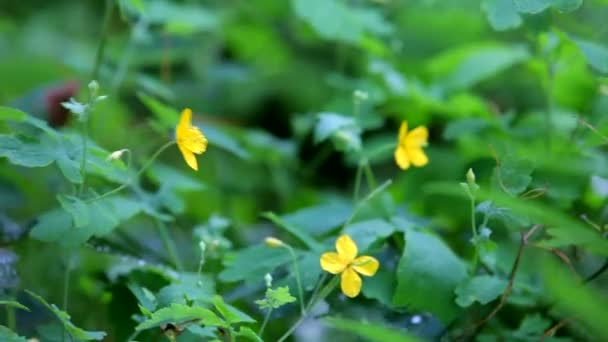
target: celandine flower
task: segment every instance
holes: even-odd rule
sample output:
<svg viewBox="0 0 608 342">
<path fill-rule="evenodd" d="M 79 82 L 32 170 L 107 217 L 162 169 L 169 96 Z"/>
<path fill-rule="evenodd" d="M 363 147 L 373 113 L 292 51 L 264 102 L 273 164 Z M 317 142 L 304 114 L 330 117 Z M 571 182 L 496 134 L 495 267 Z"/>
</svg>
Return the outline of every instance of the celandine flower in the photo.
<svg viewBox="0 0 608 342">
<path fill-rule="evenodd" d="M 399 131 L 398 144 L 394 154 L 397 165 L 404 170 L 409 168 L 411 164 L 418 167 L 425 166 L 428 162 L 428 158 L 422 148 L 427 145 L 428 131 L 426 127 L 420 126 L 414 129 L 408 133 L 408 128 L 407 121 L 403 121 Z"/>
<path fill-rule="evenodd" d="M 378 260 L 370 256 L 361 256 L 357 258 L 358 250 L 354 241 L 347 235 L 341 235 L 336 242 L 336 248 L 337 252 L 328 252 L 323 254 L 320 259 L 321 268 L 326 271 L 333 274 L 341 274 L 341 289 L 344 294 L 351 298 L 356 297 L 360 292 L 362 284 L 362 280 L 358 274 L 366 276 L 373 276 L 379 268 L 379 264 Z"/>
<path fill-rule="evenodd" d="M 176 128 L 176 142 L 187 164 L 194 170 L 198 170 L 197 160 L 194 154 L 201 154 L 206 151 L 208 140 L 196 126 L 192 126 L 191 119 L 192 117 L 192 113 L 191 109 L 187 108 L 182 111 L 180 120 Z"/>
</svg>

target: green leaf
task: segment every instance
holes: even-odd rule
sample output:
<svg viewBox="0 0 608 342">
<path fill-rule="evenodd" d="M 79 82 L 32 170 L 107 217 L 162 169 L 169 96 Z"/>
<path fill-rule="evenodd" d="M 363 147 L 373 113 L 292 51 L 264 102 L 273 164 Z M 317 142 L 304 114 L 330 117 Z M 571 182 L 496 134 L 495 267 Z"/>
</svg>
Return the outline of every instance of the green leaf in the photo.
<svg viewBox="0 0 608 342">
<path fill-rule="evenodd" d="M 335 329 L 341 330 L 363 338 L 367 341 L 376 342 L 384 342 L 388 341 L 395 342 L 414 342 L 419 341 L 419 339 L 410 335 L 404 330 L 400 330 L 386 327 L 377 323 L 363 322 L 347 319 L 332 317 L 323 318 L 324 323 Z"/>
<path fill-rule="evenodd" d="M 210 310 L 202 307 L 193 307 L 182 304 L 173 303 L 171 306 L 163 308 L 152 313 L 151 317 L 134 328 L 138 331 L 160 326 L 170 323 L 174 325 L 182 325 L 190 323 L 197 324 L 201 323 L 208 326 L 217 326 L 224 327 L 228 325 Z"/>
<path fill-rule="evenodd" d="M 246 248 L 227 256 L 224 260 L 224 270 L 219 275 L 219 279 L 224 282 L 233 282 L 247 280 L 254 280 L 261 281 L 266 273 L 271 272 L 278 267 L 290 261 L 291 258 L 287 250 L 283 248 L 270 248 L 264 245 L 259 245 Z"/>
<path fill-rule="evenodd" d="M 233 137 L 224 130 L 212 125 L 209 125 L 204 127 L 200 127 L 202 132 L 208 138 L 210 146 L 215 146 L 220 148 L 242 159 L 250 159 L 251 156 L 247 150 Z"/>
<path fill-rule="evenodd" d="M 334 113 L 318 113 L 318 120 L 314 132 L 314 142 L 317 144 L 326 140 L 341 130 L 354 127 L 357 127 L 356 121 L 352 117 L 348 117 L 340 114 Z"/>
<path fill-rule="evenodd" d="M 472 277 L 470 278 L 458 286 L 455 290 L 457 304 L 462 307 L 467 307 L 471 305 L 476 301 L 484 305 L 498 298 L 503 292 L 507 285 L 507 281 L 496 276 L 484 275 Z"/>
<path fill-rule="evenodd" d="M 202 273 L 200 277 L 195 273 L 182 273 L 176 281 L 162 288 L 157 294 L 158 303 L 162 306 L 177 303 L 185 304 L 194 301 L 208 301 L 215 293 L 215 283 L 212 277 L 211 277 Z"/>
<path fill-rule="evenodd" d="M 71 215 L 61 208 L 56 208 L 44 213 L 38 217 L 37 222 L 32 228 L 30 232 L 30 236 L 35 239 L 46 242 L 54 242 L 65 238 L 69 238 L 66 233 L 72 226 L 72 219 Z"/>
<path fill-rule="evenodd" d="M 17 109 L 8 107 L 0 106 L 0 120 L 22 121 L 27 117 L 27 114 Z"/>
<path fill-rule="evenodd" d="M 395 231 L 395 227 L 391 224 L 383 220 L 377 219 L 362 221 L 356 223 L 350 224 L 344 228 L 344 234 L 348 234 L 355 241 L 360 252 L 366 251 L 372 244 L 389 236 Z"/>
<path fill-rule="evenodd" d="M 516 45 L 508 45 L 493 43 L 477 43 L 463 46 L 449 50 L 432 59 L 429 64 L 429 70 L 435 77 L 438 83 L 451 90 L 468 88 L 484 80 L 488 79 L 529 58 L 529 54 L 527 50 L 524 46 Z"/>
<path fill-rule="evenodd" d="M 512 0 L 483 0 L 481 4 L 483 10 L 484 10 L 493 29 L 500 31 L 508 30 L 519 27 L 522 23 L 522 18 L 517 11 L 515 6 Z"/>
<path fill-rule="evenodd" d="M 581 282 L 563 267 L 559 266 L 553 261 L 545 263 L 541 269 L 547 294 L 551 296 L 556 302 L 558 308 L 567 312 L 568 316 L 572 315 L 590 331 L 596 333 L 591 340 L 602 341 L 608 339 L 608 326 L 606 323 L 606 309 L 608 306 L 608 298 L 605 292 L 593 287 L 592 284 L 585 284 Z"/>
<path fill-rule="evenodd" d="M 150 168 L 150 172 L 155 180 L 160 184 L 170 189 L 189 191 L 199 191 L 205 189 L 205 187 L 202 182 L 186 173 L 182 172 L 175 168 L 160 163 L 156 163 Z"/>
<path fill-rule="evenodd" d="M 5 157 L 13 164 L 28 167 L 44 167 L 50 165 L 55 159 L 54 149 L 56 145 L 54 141 L 45 136 L 42 136 L 39 143 L 27 142 L 23 142 L 15 137 L 8 135 L 0 135 L 0 157 Z"/>
<path fill-rule="evenodd" d="M 319 235 L 324 234 L 344 223 L 350 216 L 353 209 L 352 205 L 342 202 L 334 202 L 303 208 L 291 213 L 282 215 L 283 220 L 289 224 L 295 226 L 300 227 L 304 230 L 314 235 Z"/>
<path fill-rule="evenodd" d="M 170 129 L 174 128 L 177 124 L 179 120 L 180 113 L 175 109 L 143 93 L 138 93 L 137 96 L 144 104 L 156 117 L 165 128 Z"/>
<path fill-rule="evenodd" d="M 454 289 L 467 277 L 466 267 L 462 260 L 451 251 L 447 245 L 439 238 L 427 232 L 420 232 L 413 229 L 407 229 L 405 238 L 407 243 L 397 268 L 397 286 L 393 300 L 393 304 L 397 306 L 406 306 L 410 309 L 428 311 L 436 315 L 446 324 L 456 317 L 460 310 L 454 303 Z"/>
<path fill-rule="evenodd" d="M 67 332 L 74 338 L 78 340 L 83 340 L 87 341 L 92 340 L 102 340 L 106 335 L 106 333 L 101 331 L 86 331 L 74 325 L 70 320 L 69 314 L 59 309 L 53 304 L 49 304 L 45 299 L 34 293 L 28 290 L 25 290 L 27 293 L 53 313 L 61 323 Z"/>
<path fill-rule="evenodd" d="M 257 342 L 264 342 L 262 338 L 257 335 L 251 328 L 242 326 L 237 333 L 237 336 L 243 337 L 252 341 Z"/>
<path fill-rule="evenodd" d="M 599 44 L 595 42 L 579 39 L 574 39 L 575 43 L 581 50 L 585 56 L 590 66 L 598 72 L 604 75 L 608 75 L 608 46 Z"/>
<path fill-rule="evenodd" d="M 322 38 L 341 41 L 348 43 L 355 44 L 359 43 L 366 32 L 378 35 L 385 35 L 392 32 L 392 28 L 388 22 L 383 18 L 379 12 L 371 8 L 367 8 L 350 6 L 345 3 L 338 0 L 292 0 L 292 5 L 297 16 L 302 20 L 308 23 Z"/>
<path fill-rule="evenodd" d="M 518 12 L 522 13 L 531 14 L 537 14 L 542 12 L 551 7 L 563 12 L 570 12 L 575 10 L 579 8 L 582 4 L 583 0 L 513 0 Z"/>
<path fill-rule="evenodd" d="M 243 322 L 248 323 L 253 323 L 257 321 L 251 317 L 243 312 L 228 304 L 224 302 L 223 297 L 216 295 L 212 299 L 212 303 L 216 309 L 230 325 Z"/>
<path fill-rule="evenodd" d="M 513 337 L 515 337 L 524 340 L 537 340 L 542 337 L 544 333 L 551 325 L 551 321 L 537 313 L 538 314 L 529 314 L 525 316 L 517 330 L 513 332 Z"/>
<path fill-rule="evenodd" d="M 31 311 L 28 307 L 16 301 L 12 300 L 0 300 L 0 305 L 4 305 L 19 309 L 27 311 Z"/>
<path fill-rule="evenodd" d="M 153 293 L 150 292 L 147 288 L 139 286 L 133 283 L 128 283 L 127 286 L 137 299 L 139 304 L 148 312 L 154 311 L 157 307 L 158 304 L 156 298 Z"/>
<path fill-rule="evenodd" d="M 59 194 L 57 198 L 63 208 L 71 215 L 73 219 L 73 223 L 76 228 L 79 228 L 89 224 L 89 209 L 87 204 L 80 199 L 74 196 L 70 196 Z"/>
<path fill-rule="evenodd" d="M 518 195 L 526 190 L 532 181 L 531 175 L 534 169 L 533 165 L 530 161 L 516 158 L 511 155 L 508 155 L 501 159 L 500 166 L 495 167 L 492 181 L 496 189 L 504 190 L 503 187 L 512 195 Z"/>
<path fill-rule="evenodd" d="M 286 304 L 291 303 L 296 301 L 296 298 L 289 293 L 289 289 L 288 285 L 283 287 L 279 287 L 275 289 L 268 288 L 265 295 L 265 299 L 257 300 L 255 302 L 262 310 L 269 309 L 276 309 Z"/>
<path fill-rule="evenodd" d="M 0 325 L 0 339 L 1 341 L 10 342 L 28 342 L 28 339 L 24 337 L 18 335 L 7 327 Z"/>
<path fill-rule="evenodd" d="M 395 275 L 392 271 L 388 271 L 381 266 L 380 268 L 374 276 L 364 279 L 362 291 L 365 297 L 377 300 L 384 305 L 391 308 L 393 307 L 392 299 L 394 295 L 396 285 L 396 279 Z"/>
</svg>

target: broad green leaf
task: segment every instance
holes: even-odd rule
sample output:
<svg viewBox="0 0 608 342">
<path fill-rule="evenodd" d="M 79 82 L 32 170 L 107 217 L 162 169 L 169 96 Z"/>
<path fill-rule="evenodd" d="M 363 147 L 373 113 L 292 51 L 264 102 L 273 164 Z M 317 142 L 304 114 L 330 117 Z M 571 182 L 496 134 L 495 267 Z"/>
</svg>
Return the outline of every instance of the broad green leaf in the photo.
<svg viewBox="0 0 608 342">
<path fill-rule="evenodd" d="M 170 323 L 175 325 L 192 324 L 203 324 L 209 326 L 219 326 L 223 327 L 227 325 L 219 317 L 210 310 L 202 307 L 193 307 L 182 304 L 173 303 L 171 306 L 163 308 L 153 313 L 150 318 L 138 325 L 135 329 L 138 331 L 160 326 Z"/>
<path fill-rule="evenodd" d="M 359 43 L 364 33 L 369 33 L 379 35 L 385 35 L 392 32 L 392 27 L 375 9 L 369 8 L 350 6 L 348 4 L 338 0 L 292 0 L 292 5 L 297 16 L 302 20 L 308 23 L 322 38 L 341 41 L 348 43 L 355 44 Z"/>
<path fill-rule="evenodd" d="M 211 277 L 202 273 L 200 277 L 195 273 L 182 273 L 177 280 L 161 289 L 157 294 L 157 299 L 160 306 L 166 306 L 172 303 L 179 303 L 184 304 L 195 301 L 205 302 L 210 300 L 215 293 L 215 283 L 212 277 Z"/>
<path fill-rule="evenodd" d="M 257 321 L 251 317 L 243 312 L 228 304 L 224 302 L 223 296 L 216 295 L 212 297 L 212 302 L 215 308 L 222 316 L 230 325 L 243 322 L 248 323 L 253 323 Z"/>
<path fill-rule="evenodd" d="M 385 267 L 381 264 L 379 269 L 375 275 L 364 279 L 363 284 L 362 292 L 365 297 L 377 300 L 384 305 L 391 308 L 393 307 L 392 299 L 394 295 L 396 284 L 396 279 L 395 274 L 391 271 L 387 271 Z"/>
<path fill-rule="evenodd" d="M 408 334 L 407 331 L 386 327 L 377 323 L 363 322 L 353 320 L 334 317 L 328 317 L 323 319 L 323 322 L 331 327 L 363 338 L 367 341 L 378 342 L 385 342 L 389 341 L 394 342 L 414 342 L 419 341 L 419 339 Z"/>
<path fill-rule="evenodd" d="M 460 310 L 454 303 L 454 289 L 467 277 L 466 267 L 463 261 L 451 251 L 440 238 L 428 232 L 422 232 L 411 229 L 407 229 L 405 238 L 406 242 L 404 251 L 397 268 L 397 286 L 393 300 L 394 306 L 406 306 L 412 310 L 429 311 L 445 323 L 449 322 L 458 315 Z"/>
<path fill-rule="evenodd" d="M 537 14 L 551 7 L 563 12 L 570 12 L 575 10 L 579 8 L 583 2 L 583 0 L 512 0 L 516 7 L 518 12 L 522 13 L 531 14 Z"/>
<path fill-rule="evenodd" d="M 0 305 L 5 305 L 7 306 L 16 308 L 27 311 L 31 311 L 29 308 L 22 304 L 16 301 L 10 300 L 0 300 Z"/>
<path fill-rule="evenodd" d="M 225 268 L 219 273 L 219 280 L 226 282 L 233 282 L 247 280 L 253 280 L 262 281 L 265 274 L 271 272 L 281 265 L 286 263 L 291 260 L 289 253 L 283 248 L 270 248 L 264 245 L 258 245 L 246 248 L 227 256 L 224 260 L 224 264 Z"/>
<path fill-rule="evenodd" d="M 600 44 L 595 42 L 579 39 L 574 39 L 575 42 L 581 50 L 585 56 L 590 66 L 598 72 L 604 75 L 608 75 L 608 46 Z"/>
<path fill-rule="evenodd" d="M 18 335 L 7 327 L 0 325 L 0 339 L 1 341 L 10 342 L 28 342 L 28 339 L 24 337 Z"/>
<path fill-rule="evenodd" d="M 519 27 L 522 23 L 522 18 L 517 11 L 515 6 L 512 0 L 482 0 L 481 7 L 484 10 L 493 29 L 500 31 L 508 30 Z"/>
<path fill-rule="evenodd" d="M 17 109 L 8 107 L 0 106 L 0 120 L 23 121 L 27 116 L 27 114 Z"/>
<path fill-rule="evenodd" d="M 139 304 L 146 310 L 150 312 L 154 311 L 157 307 L 158 304 L 156 298 L 153 293 L 150 292 L 147 288 L 138 286 L 134 283 L 128 283 L 127 286 L 129 289 L 137 299 Z"/>
<path fill-rule="evenodd" d="M 481 81 L 488 79 L 529 58 L 529 53 L 525 47 L 518 45 L 506 45 L 494 43 L 476 43 L 455 48 L 447 51 L 432 59 L 429 64 L 429 70 L 435 76 L 436 82 L 452 90 L 457 89 L 469 88 Z"/>
<path fill-rule="evenodd" d="M 168 187 L 167 188 L 188 191 L 199 191 L 205 188 L 204 184 L 195 178 L 186 173 L 182 172 L 177 169 L 167 165 L 158 163 L 156 163 L 151 167 L 150 172 L 153 177 L 158 183 Z"/>
<path fill-rule="evenodd" d="M 72 217 L 74 226 L 77 228 L 83 227 L 89 223 L 89 207 L 85 202 L 78 198 L 74 196 L 70 196 L 59 194 L 57 198 L 61 205 Z"/>
<path fill-rule="evenodd" d="M 335 134 L 340 130 L 345 128 L 356 127 L 357 125 L 354 118 L 335 113 L 318 113 L 318 120 L 314 132 L 314 142 L 318 143 L 322 142 L 326 140 L 331 136 Z"/>
<path fill-rule="evenodd" d="M 351 214 L 353 209 L 352 205 L 341 202 L 335 202 L 333 203 L 321 204 L 310 207 L 303 208 L 291 213 L 282 215 L 284 221 L 294 226 L 301 227 L 306 231 L 314 235 L 324 234 L 344 223 Z"/>
<path fill-rule="evenodd" d="M 39 143 L 31 142 L 23 142 L 15 137 L 10 135 L 0 135 L 0 157 L 4 157 L 8 159 L 10 163 L 27 167 L 44 167 L 50 165 L 55 159 L 55 155 L 54 150 L 55 142 L 45 136 L 42 137 Z"/>
<path fill-rule="evenodd" d="M 145 20 L 150 23 L 157 24 L 163 24 L 165 32 L 180 35 L 190 36 L 195 33 L 205 31 L 212 31 L 221 23 L 219 13 L 215 13 L 203 7 L 189 4 L 169 2 L 169 1 L 159 0 L 147 3 L 144 12 Z"/>
<path fill-rule="evenodd" d="M 282 287 L 277 287 L 276 289 L 268 288 L 265 295 L 265 299 L 257 300 L 254 302 L 263 310 L 276 309 L 286 304 L 291 303 L 296 301 L 296 298 L 291 295 L 289 291 L 289 287 L 286 286 Z"/>
<path fill-rule="evenodd" d="M 495 167 L 492 181 L 496 189 L 504 190 L 503 187 L 512 195 L 518 195 L 526 190 L 532 180 L 531 175 L 534 169 L 533 165 L 530 161 L 516 158 L 509 155 L 501 159 L 500 166 Z"/>
<path fill-rule="evenodd" d="M 30 236 L 35 239 L 46 242 L 54 242 L 63 239 L 70 239 L 66 234 L 72 227 L 72 222 L 73 220 L 70 214 L 61 208 L 56 208 L 42 214 L 38 218 L 36 223 L 30 232 Z"/>
<path fill-rule="evenodd" d="M 216 126 L 212 125 L 208 125 L 204 127 L 200 126 L 199 127 L 201 130 L 209 140 L 209 144 L 211 147 L 215 146 L 233 154 L 238 157 L 242 159 L 250 159 L 251 157 L 250 153 L 231 135 L 226 132 L 222 129 Z"/>
<path fill-rule="evenodd" d="M 563 267 L 552 261 L 546 263 L 541 269 L 544 282 L 547 293 L 555 300 L 558 308 L 565 311 L 570 315 L 574 316 L 578 322 L 582 323 L 589 331 L 595 333 L 593 340 L 601 341 L 608 339 L 608 326 L 606 323 L 605 311 L 608 306 L 608 298 L 604 292 L 590 284 L 586 284 L 582 283 Z"/>
<path fill-rule="evenodd" d="M 251 340 L 249 341 L 259 342 L 263 342 L 262 338 L 255 333 L 251 328 L 242 326 L 237 333 L 237 337 L 238 336 Z"/>
<path fill-rule="evenodd" d="M 179 118 L 180 113 L 174 108 L 164 104 L 150 96 L 143 93 L 138 93 L 137 96 L 146 106 L 157 118 L 165 128 L 169 129 L 173 128 L 178 124 Z"/>
<path fill-rule="evenodd" d="M 551 321 L 544 317 L 539 314 L 529 314 L 525 316 L 517 330 L 513 331 L 513 336 L 523 340 L 537 340 L 542 337 L 545 331 L 551 327 Z"/>
<path fill-rule="evenodd" d="M 106 333 L 101 331 L 86 331 L 74 325 L 70 320 L 69 314 L 59 309 L 53 304 L 49 304 L 45 299 L 34 293 L 28 290 L 25 290 L 27 293 L 53 313 L 56 317 L 62 324 L 66 331 L 74 338 L 78 340 L 82 340 L 86 341 L 93 340 L 102 340 L 106 335 Z"/>
<path fill-rule="evenodd" d="M 357 244 L 359 252 L 364 252 L 374 243 L 391 235 L 395 229 L 393 225 L 381 219 L 373 219 L 371 220 L 361 221 L 347 226 L 343 231 L 344 234 L 348 234 Z"/>
<path fill-rule="evenodd" d="M 471 305 L 475 302 L 478 302 L 484 305 L 492 301 L 501 296 L 507 285 L 507 280 L 495 276 L 485 275 L 481 275 L 468 279 L 457 287 L 455 290 L 457 304 L 462 307 L 467 307 Z"/>
</svg>

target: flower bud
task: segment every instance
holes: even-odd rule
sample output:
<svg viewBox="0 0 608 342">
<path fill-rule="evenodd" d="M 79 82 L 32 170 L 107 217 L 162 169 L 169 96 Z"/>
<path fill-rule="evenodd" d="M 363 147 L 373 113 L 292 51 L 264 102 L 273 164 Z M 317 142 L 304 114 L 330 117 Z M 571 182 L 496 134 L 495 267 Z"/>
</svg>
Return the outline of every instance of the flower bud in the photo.
<svg viewBox="0 0 608 342">
<path fill-rule="evenodd" d="M 368 93 L 364 91 L 360 90 L 355 90 L 353 93 L 354 98 L 358 101 L 364 101 L 368 99 Z"/>
<path fill-rule="evenodd" d="M 93 81 L 89 82 L 88 86 L 90 93 L 90 94 L 93 99 L 97 98 L 98 91 L 99 89 L 99 85 L 97 81 L 95 80 L 91 80 Z"/>
<path fill-rule="evenodd" d="M 475 184 L 476 179 L 473 170 L 470 168 L 469 168 L 466 174 L 466 179 L 468 184 L 471 185 Z"/>
<path fill-rule="evenodd" d="M 111 153 L 110 153 L 106 159 L 107 162 L 120 159 L 122 156 L 127 150 L 128 149 L 123 149 L 115 151 Z"/>
<path fill-rule="evenodd" d="M 204 255 L 206 251 L 206 244 L 205 242 L 201 240 L 199 243 L 199 247 L 201 252 L 201 255 Z"/>
<path fill-rule="evenodd" d="M 276 248 L 284 246 L 284 243 L 280 240 L 274 237 L 268 237 L 265 239 L 265 243 L 268 247 L 275 248 Z"/>
<path fill-rule="evenodd" d="M 264 278 L 266 283 L 266 287 L 268 288 L 272 287 L 272 283 L 273 279 L 270 273 L 267 273 Z"/>
</svg>

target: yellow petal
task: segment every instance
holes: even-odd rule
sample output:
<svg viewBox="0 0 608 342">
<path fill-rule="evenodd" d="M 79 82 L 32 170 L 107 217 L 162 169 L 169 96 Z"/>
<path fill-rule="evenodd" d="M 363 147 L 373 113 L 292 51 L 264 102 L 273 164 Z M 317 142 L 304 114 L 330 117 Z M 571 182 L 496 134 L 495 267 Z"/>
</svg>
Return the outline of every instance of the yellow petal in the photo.
<svg viewBox="0 0 608 342">
<path fill-rule="evenodd" d="M 341 259 L 347 264 L 353 261 L 357 255 L 358 251 L 355 243 L 350 236 L 346 235 L 342 235 L 337 239 L 336 244 L 336 249 Z"/>
<path fill-rule="evenodd" d="M 428 138 L 428 132 L 427 128 L 423 126 L 420 126 L 410 131 L 405 140 L 405 145 L 408 148 L 418 148 L 426 145 Z"/>
<path fill-rule="evenodd" d="M 205 136 L 201 132 L 198 127 L 193 126 L 184 131 L 184 135 L 180 141 L 183 146 L 194 153 L 200 154 L 206 151 L 207 146 L 208 142 Z"/>
<path fill-rule="evenodd" d="M 410 167 L 410 163 L 408 155 L 405 150 L 402 146 L 398 146 L 394 154 L 396 164 L 402 169 L 404 170 L 409 168 Z"/>
<path fill-rule="evenodd" d="M 399 144 L 404 144 L 407 136 L 408 126 L 407 121 L 402 121 L 401 126 L 400 124 L 399 134 L 398 138 Z"/>
<path fill-rule="evenodd" d="M 352 268 L 357 272 L 365 276 L 373 276 L 377 271 L 379 267 L 379 261 L 373 257 L 369 256 L 362 256 L 355 259 L 352 264 Z"/>
<path fill-rule="evenodd" d="M 189 108 L 185 108 L 181 113 L 180 120 L 178 126 L 188 127 L 192 125 L 191 124 L 192 110 Z"/>
<path fill-rule="evenodd" d="M 320 264 L 322 269 L 330 273 L 335 274 L 341 273 L 346 268 L 347 264 L 341 259 L 339 254 L 334 252 L 327 252 L 322 255 L 320 259 Z"/>
<path fill-rule="evenodd" d="M 192 169 L 197 170 L 198 170 L 198 167 L 196 158 L 194 154 L 189 150 L 185 148 L 185 147 L 178 143 L 179 150 L 180 150 L 186 162 Z"/>
<path fill-rule="evenodd" d="M 360 292 L 362 284 L 362 280 L 359 276 L 352 268 L 348 267 L 344 271 L 341 276 L 341 289 L 344 294 L 349 297 L 352 298 L 356 297 Z"/>
<path fill-rule="evenodd" d="M 423 148 L 410 148 L 407 150 L 407 154 L 412 164 L 418 167 L 425 166 L 428 162 L 428 158 L 422 149 Z"/>
</svg>

